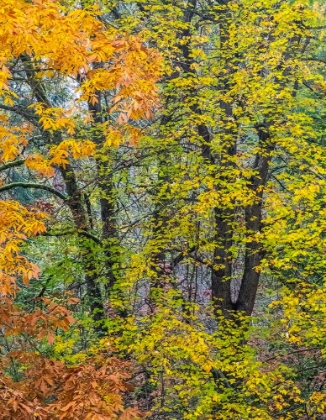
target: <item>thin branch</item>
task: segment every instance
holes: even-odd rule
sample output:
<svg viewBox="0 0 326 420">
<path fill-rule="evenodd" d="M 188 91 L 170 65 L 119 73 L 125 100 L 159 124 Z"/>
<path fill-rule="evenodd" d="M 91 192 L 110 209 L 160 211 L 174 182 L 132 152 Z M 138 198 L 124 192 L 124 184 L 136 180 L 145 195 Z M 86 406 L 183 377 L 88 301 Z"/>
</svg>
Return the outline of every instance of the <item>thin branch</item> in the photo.
<svg viewBox="0 0 326 420">
<path fill-rule="evenodd" d="M 198 246 L 194 246 L 186 250 L 181 252 L 173 259 L 172 263 L 172 267 L 174 267 L 180 263 L 184 258 L 189 257 L 189 254 L 193 252 L 198 249 Z"/>
<path fill-rule="evenodd" d="M 321 30 L 326 29 L 326 26 L 324 25 L 322 26 L 315 26 L 317 27 L 306 26 L 306 29 L 313 30 Z"/>
<path fill-rule="evenodd" d="M 39 126 L 38 117 L 37 119 L 36 115 L 25 107 L 19 106 L 9 106 L 1 104 L 0 105 L 0 109 L 15 113 L 23 117 L 34 124 L 35 126 Z"/>
<path fill-rule="evenodd" d="M 0 172 L 1 172 L 5 170 L 10 169 L 10 168 L 20 166 L 24 164 L 25 163 L 25 159 L 20 159 L 22 160 L 18 160 L 11 162 L 10 162 L 4 165 L 0 166 Z"/>
<path fill-rule="evenodd" d="M 303 61 L 312 61 L 319 62 L 325 64 L 326 64 L 326 60 L 315 57 L 308 57 L 306 58 L 302 58 Z"/>
<path fill-rule="evenodd" d="M 0 187 L 0 192 L 2 192 L 13 189 L 18 187 L 27 188 L 42 189 L 47 191 L 57 196 L 61 199 L 65 201 L 68 199 L 67 197 L 58 191 L 53 188 L 49 186 L 35 183 L 21 182 L 14 182 Z"/>
<path fill-rule="evenodd" d="M 72 230 L 68 230 L 70 231 L 58 232 L 45 232 L 39 235 L 42 236 L 54 236 L 58 237 L 62 236 L 78 234 L 79 236 L 83 236 L 87 238 L 91 239 L 95 242 L 101 245 L 102 245 L 102 241 L 97 237 L 91 233 L 87 231 L 84 230 L 80 231 Z"/>
<path fill-rule="evenodd" d="M 262 361 L 264 363 L 268 362 L 272 360 L 279 359 L 290 356 L 294 354 L 310 351 L 314 351 L 321 350 L 321 347 L 312 347 L 314 348 L 299 349 L 283 355 L 278 355 L 274 356 Z"/>
</svg>

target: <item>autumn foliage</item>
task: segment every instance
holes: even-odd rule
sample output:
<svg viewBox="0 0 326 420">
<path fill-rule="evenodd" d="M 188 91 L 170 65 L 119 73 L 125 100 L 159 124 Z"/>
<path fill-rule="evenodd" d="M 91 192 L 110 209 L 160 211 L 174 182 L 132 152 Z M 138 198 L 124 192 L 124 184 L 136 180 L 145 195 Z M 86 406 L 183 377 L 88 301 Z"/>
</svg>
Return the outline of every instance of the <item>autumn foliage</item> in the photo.
<svg viewBox="0 0 326 420">
<path fill-rule="evenodd" d="M 319 0 L 131 1 L 104 1 L 0 0 L 0 420 L 108 420 L 113 419 L 230 420 L 317 420 L 325 418 L 326 404 L 325 345 L 326 320 L 325 251 L 326 206 L 325 125 L 325 5 Z"/>
</svg>

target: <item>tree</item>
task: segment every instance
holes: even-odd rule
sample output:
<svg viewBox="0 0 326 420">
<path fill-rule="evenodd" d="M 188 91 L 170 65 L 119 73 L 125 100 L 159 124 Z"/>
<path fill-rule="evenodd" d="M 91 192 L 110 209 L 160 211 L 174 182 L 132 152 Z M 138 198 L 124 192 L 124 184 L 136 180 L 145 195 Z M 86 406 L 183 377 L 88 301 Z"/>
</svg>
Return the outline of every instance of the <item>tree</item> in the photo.
<svg viewBox="0 0 326 420">
<path fill-rule="evenodd" d="M 321 396 L 313 391 L 300 399 L 299 390 L 290 395 L 286 375 L 282 380 L 286 389 L 274 396 L 262 375 L 257 381 L 269 390 L 270 404 L 247 396 L 245 365 L 250 365 L 258 376 L 265 371 L 248 360 L 248 317 L 252 315 L 258 291 L 268 286 L 260 283 L 261 277 L 274 278 L 284 294 L 278 305 L 279 310 L 286 309 L 290 328 L 275 325 L 276 331 L 298 345 L 311 346 L 311 327 L 322 302 L 323 288 L 323 246 L 324 171 L 322 130 L 316 121 L 323 112 L 323 60 L 319 59 L 324 17 L 316 3 L 263 1 L 215 2 L 147 2 L 139 5 L 138 23 L 142 22 L 151 34 L 153 44 L 164 54 L 166 74 L 162 82 L 164 99 L 159 121 L 148 129 L 151 136 L 144 139 L 140 151 L 143 163 L 145 157 L 149 210 L 144 222 L 139 224 L 143 234 L 132 260 L 127 276 L 131 289 L 123 304 L 133 311 L 138 307 L 151 315 L 130 317 L 130 330 L 122 323 L 125 341 L 124 351 L 134 354 L 159 389 L 155 415 L 174 417 L 175 411 L 183 418 L 244 418 L 251 417 L 260 418 L 299 418 L 325 411 L 323 405 L 310 409 Z M 206 343 L 221 337 L 234 352 L 224 359 L 223 346 L 219 340 L 202 354 L 201 362 L 191 354 L 191 341 L 198 350 L 197 339 L 203 336 Z M 217 326 L 199 305 L 206 307 L 209 294 L 212 298 Z M 313 333 L 319 348 L 323 316 L 321 313 Z M 144 178 L 139 170 L 139 200 L 144 191 Z M 260 324 L 268 319 L 256 305 Z M 210 370 L 205 363 L 211 356 L 213 361 Z M 306 314 L 307 306 L 314 309 L 312 316 Z M 301 341 L 303 329 L 310 339 Z M 257 396 L 267 397 L 258 386 Z M 261 303 L 269 302 L 261 291 Z M 208 332 L 207 322 L 216 326 Z M 232 340 L 232 333 L 237 337 L 237 345 Z M 284 350 L 271 341 L 271 346 Z M 254 395 L 252 384 L 248 385 Z"/>
<path fill-rule="evenodd" d="M 101 240 L 91 233 L 87 207 L 76 178 L 76 160 L 102 153 L 112 129 L 105 120 L 95 127 L 102 132 L 102 144 L 83 139 L 82 120 L 86 127 L 98 117 L 85 109 L 83 103 L 93 106 L 99 101 L 98 90 L 115 90 L 111 104 L 123 123 L 149 114 L 157 98 L 155 83 L 159 73 L 159 57 L 154 51 L 143 47 L 141 36 L 129 36 L 111 29 L 107 30 L 99 18 L 101 14 L 96 7 L 72 10 L 55 2 L 6 2 L 2 4 L 0 39 L 2 44 L 1 65 L 1 151 L 2 195 L 19 188 L 44 191 L 68 208 L 71 213 L 73 231 L 79 238 L 78 245 L 83 255 L 92 250 L 92 243 L 102 244 Z M 79 301 L 68 294 L 61 299 L 45 297 L 46 291 L 42 290 L 34 299 L 34 308 L 14 304 L 20 279 L 26 287 L 30 279 L 38 277 L 38 269 L 18 250 L 29 237 L 44 234 L 46 215 L 38 211 L 37 206 L 24 207 L 16 201 L 5 199 L 0 202 L 1 214 L 1 329 L 6 346 L 1 367 L 1 416 L 5 419 L 55 418 L 68 420 L 77 417 L 90 419 L 135 418 L 141 414 L 134 406 L 125 407 L 122 394 L 130 388 L 127 382 L 131 368 L 129 363 L 114 358 L 105 346 L 90 352 L 83 364 L 68 364 L 47 358 L 45 353 L 39 350 L 45 337 L 51 346 L 58 331 L 65 332 L 74 320 L 67 307 Z M 97 279 L 95 261 L 85 255 L 83 265 L 90 302 L 90 313 L 96 321 L 99 311 L 103 311 L 100 286 Z M 58 83 L 65 85 L 69 106 L 60 107 L 56 95 L 65 95 L 52 88 Z M 20 168 L 23 181 L 5 182 L 13 169 Z M 129 76 L 131 60 L 139 62 L 138 69 Z M 60 191 L 53 182 L 58 175 L 64 184 Z M 95 61 L 103 63 L 101 67 L 93 65 Z M 51 204 L 43 207 L 51 210 Z"/>
</svg>

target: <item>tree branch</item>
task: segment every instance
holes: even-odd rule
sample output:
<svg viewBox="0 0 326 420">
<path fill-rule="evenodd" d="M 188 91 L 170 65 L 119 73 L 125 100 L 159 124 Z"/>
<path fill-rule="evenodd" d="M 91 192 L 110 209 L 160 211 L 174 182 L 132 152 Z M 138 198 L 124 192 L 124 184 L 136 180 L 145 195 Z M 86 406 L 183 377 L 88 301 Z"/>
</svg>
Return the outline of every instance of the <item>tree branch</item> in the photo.
<svg viewBox="0 0 326 420">
<path fill-rule="evenodd" d="M 83 236 L 87 238 L 91 239 L 95 242 L 101 245 L 102 245 L 102 241 L 97 237 L 91 233 L 84 230 L 83 231 L 69 230 L 70 231 L 58 232 L 45 232 L 40 234 L 40 236 L 54 236 L 58 237 L 62 236 L 78 234 L 79 236 Z"/>
<path fill-rule="evenodd" d="M 321 347 L 314 347 L 310 348 L 307 348 L 295 350 L 289 353 L 282 355 L 277 355 L 269 358 L 262 361 L 264 363 L 266 363 L 272 360 L 281 359 L 285 357 L 291 356 L 291 355 L 304 352 L 311 351 L 317 351 L 321 350 Z"/>
<path fill-rule="evenodd" d="M 197 249 L 198 249 L 198 246 L 194 246 L 186 250 L 181 252 L 173 259 L 172 263 L 172 267 L 174 267 L 180 263 L 183 259 L 190 256 L 189 254 L 193 252 Z"/>
<path fill-rule="evenodd" d="M 47 191 L 57 196 L 65 202 L 68 198 L 60 192 L 49 186 L 35 183 L 21 182 L 14 182 L 0 187 L 0 193 L 9 190 L 19 187 L 26 188 L 42 189 Z"/>
<path fill-rule="evenodd" d="M 25 159 L 20 159 L 22 160 L 18 160 L 11 162 L 10 162 L 1 166 L 0 167 L 0 172 L 5 171 L 3 170 L 11 169 L 9 168 L 20 166 L 24 164 L 25 163 Z"/>
<path fill-rule="evenodd" d="M 40 123 L 39 125 L 38 119 L 34 112 L 32 112 L 28 109 L 25 107 L 19 106 L 17 105 L 13 106 L 9 106 L 1 104 L 0 105 L 0 109 L 11 112 L 15 113 L 23 117 L 34 125 L 38 127 L 39 127 Z"/>
<path fill-rule="evenodd" d="M 305 58 L 302 58 L 303 61 L 312 61 L 319 62 L 325 64 L 326 64 L 326 60 L 320 58 L 314 57 L 309 57 Z"/>
</svg>

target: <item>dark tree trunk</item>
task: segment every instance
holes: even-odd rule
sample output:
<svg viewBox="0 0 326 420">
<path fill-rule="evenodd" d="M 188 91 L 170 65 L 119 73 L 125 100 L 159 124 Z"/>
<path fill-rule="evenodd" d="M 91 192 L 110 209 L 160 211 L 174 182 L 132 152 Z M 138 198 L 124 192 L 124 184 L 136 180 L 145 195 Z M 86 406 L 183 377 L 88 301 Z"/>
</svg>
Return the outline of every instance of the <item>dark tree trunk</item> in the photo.
<svg viewBox="0 0 326 420">
<path fill-rule="evenodd" d="M 247 235 L 251 236 L 259 233 L 262 228 L 262 204 L 264 187 L 267 181 L 269 166 L 274 145 L 270 141 L 268 127 L 261 127 L 257 129 L 261 149 L 261 153 L 257 154 L 253 168 L 257 173 L 251 178 L 250 189 L 255 193 L 255 201 L 252 205 L 245 208 L 245 220 Z M 242 311 L 247 315 L 251 315 L 253 310 L 260 277 L 259 266 L 261 262 L 262 252 L 261 245 L 257 239 L 249 241 L 246 245 L 245 259 L 244 264 L 244 270 L 239 293 L 235 306 L 235 310 Z"/>
<path fill-rule="evenodd" d="M 104 249 L 106 273 L 105 274 L 107 278 L 106 289 L 109 294 L 115 282 L 115 276 L 113 266 L 117 256 L 112 252 L 112 248 L 118 245 L 117 237 L 115 208 L 114 197 L 114 187 L 112 169 L 108 169 L 101 159 L 96 158 L 97 172 L 97 184 L 101 193 L 100 201 L 102 229 L 102 239 Z M 103 146 L 105 139 L 98 126 L 103 123 L 102 108 L 101 102 L 102 98 L 101 92 L 96 92 L 97 101 L 94 103 L 89 102 L 88 107 L 93 117 L 94 125 L 93 141 L 100 146 Z M 94 66 L 101 66 L 101 63 L 95 63 Z"/>
</svg>

